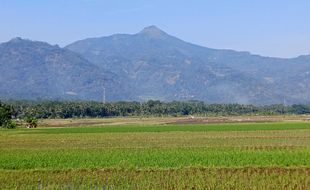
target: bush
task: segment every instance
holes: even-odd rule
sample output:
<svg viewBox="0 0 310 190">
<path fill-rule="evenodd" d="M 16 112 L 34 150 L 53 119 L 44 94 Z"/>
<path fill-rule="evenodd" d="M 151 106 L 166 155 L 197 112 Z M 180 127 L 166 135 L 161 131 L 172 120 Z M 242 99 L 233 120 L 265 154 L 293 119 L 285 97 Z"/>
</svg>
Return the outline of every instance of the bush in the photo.
<svg viewBox="0 0 310 190">
<path fill-rule="evenodd" d="M 24 120 L 27 122 L 27 128 L 36 128 L 38 124 L 38 120 L 36 118 L 32 117 L 28 117 Z"/>
<path fill-rule="evenodd" d="M 1 128 L 5 128 L 9 129 L 16 128 L 16 123 L 11 120 L 12 118 L 12 111 L 11 107 L 1 103 L 1 100 L 0 103 L 0 126 Z"/>
<path fill-rule="evenodd" d="M 0 127 L 8 129 L 13 129 L 17 127 L 17 124 L 14 122 L 10 120 L 10 121 L 5 123 Z"/>
</svg>

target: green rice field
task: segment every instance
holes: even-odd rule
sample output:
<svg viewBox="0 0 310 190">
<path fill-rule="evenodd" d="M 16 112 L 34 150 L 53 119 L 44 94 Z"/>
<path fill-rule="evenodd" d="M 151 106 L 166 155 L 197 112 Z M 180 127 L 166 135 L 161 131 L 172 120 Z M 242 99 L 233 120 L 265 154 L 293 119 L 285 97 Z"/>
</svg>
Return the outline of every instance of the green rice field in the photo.
<svg viewBox="0 0 310 190">
<path fill-rule="evenodd" d="M 150 124 L 64 127 L 43 127 L 35 129 L 28 129 L 20 128 L 12 130 L 0 130 L 0 189 L 310 189 L 310 122 L 304 121 L 294 122 L 236 123 L 204 124 Z"/>
</svg>

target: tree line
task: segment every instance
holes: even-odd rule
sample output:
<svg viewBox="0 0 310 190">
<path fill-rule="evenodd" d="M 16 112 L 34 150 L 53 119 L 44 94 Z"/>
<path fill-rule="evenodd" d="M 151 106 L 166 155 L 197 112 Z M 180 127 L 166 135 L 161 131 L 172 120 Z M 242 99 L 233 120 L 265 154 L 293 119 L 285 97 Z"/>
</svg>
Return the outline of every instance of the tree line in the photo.
<svg viewBox="0 0 310 190">
<path fill-rule="evenodd" d="M 151 100 L 146 102 L 119 102 L 103 103 L 92 101 L 6 101 L 5 104 L 1 104 L 0 112 L 9 112 L 12 118 L 19 118 L 23 119 L 28 118 L 71 118 L 94 117 L 107 117 L 130 116 L 184 116 L 188 115 L 203 116 L 255 115 L 270 115 L 293 114 L 310 114 L 310 104 L 300 105 L 302 104 L 286 106 L 281 104 L 264 106 L 233 104 L 210 104 L 199 101 L 191 101 L 181 102 L 177 101 L 169 102 L 164 102 Z"/>
</svg>

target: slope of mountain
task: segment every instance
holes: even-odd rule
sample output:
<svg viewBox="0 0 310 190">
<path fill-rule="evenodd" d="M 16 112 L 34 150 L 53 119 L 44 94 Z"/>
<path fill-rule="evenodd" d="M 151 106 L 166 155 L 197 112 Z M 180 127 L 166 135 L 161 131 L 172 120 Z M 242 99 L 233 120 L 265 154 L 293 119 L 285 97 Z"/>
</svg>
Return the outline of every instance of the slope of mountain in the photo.
<svg viewBox="0 0 310 190">
<path fill-rule="evenodd" d="M 69 45 L 66 48 L 79 54 L 87 59 L 101 68 L 112 72 L 124 77 L 124 79 L 121 83 L 131 87 L 132 94 L 126 99 L 143 100 L 149 99 L 172 100 L 183 100 L 194 99 L 212 102 L 265 104 L 282 103 L 297 103 L 310 101 L 310 74 L 310 61 L 309 56 L 304 56 L 293 59 L 285 59 L 264 57 L 244 52 L 240 52 L 229 50 L 219 50 L 207 48 L 188 43 L 167 34 L 155 26 L 151 26 L 144 29 L 140 32 L 132 35 L 124 34 L 118 34 L 107 37 L 85 39 Z"/>
<path fill-rule="evenodd" d="M 110 72 L 106 72 L 75 53 L 57 46 L 52 46 L 46 43 L 27 40 L 16 38 L 8 42 L 0 44 L 0 66 L 1 70 L 0 81 L 0 97 L 5 98 L 34 99 L 84 99 L 97 100 L 102 99 L 102 86 L 104 84 L 108 91 L 114 94 L 113 98 L 122 98 L 115 93 L 115 87 L 120 87 L 117 76 Z"/>
<path fill-rule="evenodd" d="M 101 100 L 105 86 L 106 101 L 129 100 L 142 100 L 155 99 L 168 101 L 175 100 L 201 100 L 211 103 L 242 103 L 247 104 L 304 103 L 310 102 L 310 56 L 302 56 L 291 59 L 272 58 L 253 55 L 247 52 L 239 52 L 231 50 L 218 50 L 204 47 L 185 42 L 168 34 L 154 26 L 150 26 L 135 34 L 118 34 L 107 37 L 85 39 L 69 45 L 65 48 L 50 45 L 46 43 L 15 38 L 8 42 L 0 44 L 0 98 L 36 99 L 70 99 Z"/>
</svg>

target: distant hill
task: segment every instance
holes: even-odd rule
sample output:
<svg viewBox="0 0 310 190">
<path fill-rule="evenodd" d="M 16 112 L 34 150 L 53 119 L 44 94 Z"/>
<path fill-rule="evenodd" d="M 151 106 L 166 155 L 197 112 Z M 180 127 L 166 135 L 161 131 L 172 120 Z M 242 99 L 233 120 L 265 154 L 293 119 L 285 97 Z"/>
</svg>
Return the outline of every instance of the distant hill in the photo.
<svg viewBox="0 0 310 190">
<path fill-rule="evenodd" d="M 124 34 L 118 34 L 107 37 L 85 39 L 69 45 L 66 48 L 78 53 L 98 66 L 122 76 L 126 78 L 125 83 L 133 87 L 133 99 L 142 100 L 152 99 L 167 100 L 187 100 L 191 99 L 202 100 L 209 102 L 256 104 L 291 103 L 310 102 L 310 56 L 305 56 L 292 59 L 269 58 L 251 54 L 247 52 L 239 52 L 231 50 L 219 50 L 207 48 L 185 42 L 166 33 L 155 26 L 151 26 L 144 29 L 140 32 L 132 35 Z"/>
<path fill-rule="evenodd" d="M 104 71 L 77 54 L 57 46 L 52 46 L 46 43 L 27 40 L 16 38 L 0 45 L 0 66 L 1 70 L 0 81 L 0 97 L 4 98 L 19 99 L 84 99 L 95 100 L 102 99 L 102 87 L 104 83 L 108 91 L 113 92 L 116 99 L 122 97 L 117 97 L 113 87 L 121 87 L 117 82 L 117 77 L 112 73 Z"/>
<path fill-rule="evenodd" d="M 310 56 L 302 56 L 291 59 L 264 57 L 246 52 L 239 52 L 231 50 L 219 50 L 204 47 L 185 42 L 164 32 L 155 26 L 150 26 L 135 34 L 117 34 L 107 37 L 91 38 L 75 42 L 63 48 L 45 43 L 17 38 L 5 43 L 0 44 L 0 66 L 1 70 L 0 81 L 0 98 L 37 99 L 69 99 L 102 100 L 104 86 L 106 90 L 106 101 L 131 100 L 141 101 L 152 99 L 167 101 L 178 100 L 200 100 L 212 103 L 272 104 L 281 103 L 291 104 L 296 103 L 310 103 Z"/>
</svg>

